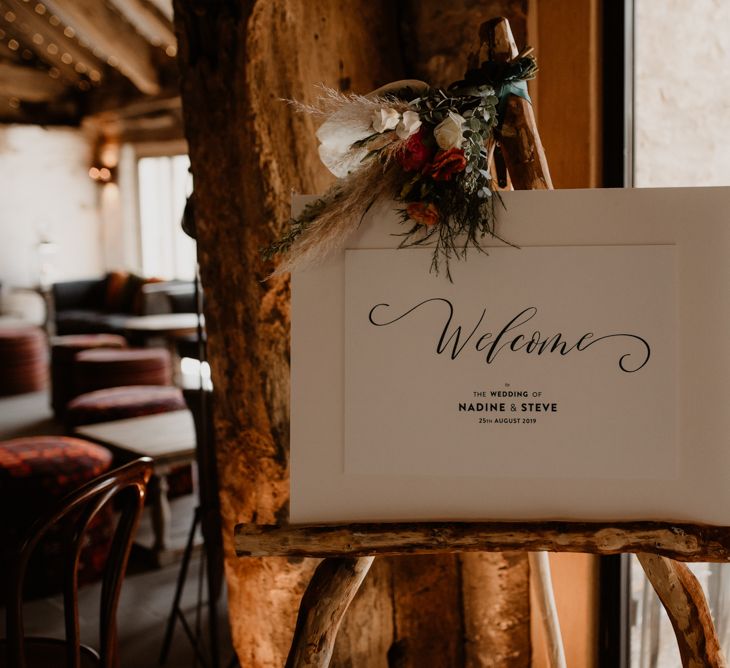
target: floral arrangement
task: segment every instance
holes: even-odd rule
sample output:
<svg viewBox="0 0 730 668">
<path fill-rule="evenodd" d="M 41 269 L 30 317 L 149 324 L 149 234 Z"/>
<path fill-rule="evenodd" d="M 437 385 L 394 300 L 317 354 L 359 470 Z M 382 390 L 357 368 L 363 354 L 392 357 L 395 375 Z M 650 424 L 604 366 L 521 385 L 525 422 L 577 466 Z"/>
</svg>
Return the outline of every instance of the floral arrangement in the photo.
<svg viewBox="0 0 730 668">
<path fill-rule="evenodd" d="M 263 252 L 267 260 L 279 254 L 284 256 L 275 273 L 279 274 L 308 266 L 339 250 L 375 203 L 382 198 L 396 201 L 404 229 L 400 246 L 433 245 L 432 271 L 438 273 L 443 266 L 449 278 L 449 259 L 465 257 L 469 245 L 481 250 L 480 241 L 487 235 L 496 237 L 494 206 L 495 195 L 490 168 L 490 157 L 507 95 L 519 95 L 529 100 L 525 81 L 534 77 L 538 67 L 529 53 L 506 63 L 485 62 L 445 89 L 432 88 L 423 82 L 413 81 L 394 83 L 368 96 L 346 95 L 327 88 L 314 107 L 292 102 L 300 111 L 325 117 L 317 133 L 322 161 L 339 179 L 321 198 L 308 205 L 280 239 Z"/>
</svg>

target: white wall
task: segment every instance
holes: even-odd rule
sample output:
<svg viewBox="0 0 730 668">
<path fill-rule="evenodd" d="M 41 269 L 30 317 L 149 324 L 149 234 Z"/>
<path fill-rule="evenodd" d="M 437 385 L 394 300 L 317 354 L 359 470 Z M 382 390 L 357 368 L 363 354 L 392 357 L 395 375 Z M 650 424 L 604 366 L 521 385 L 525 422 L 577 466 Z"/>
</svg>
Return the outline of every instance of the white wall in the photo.
<svg viewBox="0 0 730 668">
<path fill-rule="evenodd" d="M 727 85 L 727 75 L 730 70 L 730 0 L 636 0 L 636 116 L 636 186 L 705 186 L 730 185 L 730 89 Z"/>
<path fill-rule="evenodd" d="M 91 145 L 80 130 L 69 128 L 43 128 L 38 126 L 0 125 L 0 280 L 6 288 L 37 285 L 39 268 L 37 245 L 40 235 L 44 234 L 58 245 L 52 260 L 54 280 L 95 276 L 102 273 L 102 245 L 99 206 L 99 188 L 88 176 L 91 157 Z"/>
</svg>

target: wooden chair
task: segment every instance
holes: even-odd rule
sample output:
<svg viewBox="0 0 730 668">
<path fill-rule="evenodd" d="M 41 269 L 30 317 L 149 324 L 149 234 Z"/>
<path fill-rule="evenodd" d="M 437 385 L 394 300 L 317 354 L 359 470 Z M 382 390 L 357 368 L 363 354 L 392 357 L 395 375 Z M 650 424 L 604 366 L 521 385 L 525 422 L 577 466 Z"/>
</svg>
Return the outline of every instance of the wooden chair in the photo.
<svg viewBox="0 0 730 668">
<path fill-rule="evenodd" d="M 91 481 L 65 498 L 58 509 L 41 518 L 32 526 L 24 540 L 19 544 L 9 575 L 7 611 L 7 636 L 0 654 L 0 667 L 29 668 L 35 666 L 65 666 L 69 668 L 95 667 L 114 668 L 118 665 L 116 614 L 122 582 L 126 569 L 132 541 L 142 511 L 147 484 L 152 473 L 152 459 L 141 458 Z M 23 622 L 23 597 L 24 581 L 29 560 L 35 548 L 46 533 L 61 521 L 65 532 L 64 597 L 65 640 L 46 638 L 25 638 Z M 100 625 L 100 652 L 81 644 L 79 632 L 78 597 L 78 565 L 84 534 L 90 522 L 103 506 L 117 495 L 119 503 L 120 513 L 107 561 L 102 585 L 99 621 Z"/>
</svg>

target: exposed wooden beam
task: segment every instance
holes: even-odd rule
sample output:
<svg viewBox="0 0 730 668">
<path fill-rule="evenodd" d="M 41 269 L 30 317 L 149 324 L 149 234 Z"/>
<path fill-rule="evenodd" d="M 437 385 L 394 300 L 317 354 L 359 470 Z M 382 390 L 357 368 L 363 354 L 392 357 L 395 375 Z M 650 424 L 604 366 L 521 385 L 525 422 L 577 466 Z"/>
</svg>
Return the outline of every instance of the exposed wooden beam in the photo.
<svg viewBox="0 0 730 668">
<path fill-rule="evenodd" d="M 15 18 L 9 26 L 18 34 L 23 35 L 22 45 L 31 50 L 43 61 L 56 68 L 68 81 L 78 81 L 81 74 L 85 74 L 93 81 L 102 81 L 104 69 L 104 63 L 93 55 L 89 50 L 82 47 L 72 38 L 63 33 L 65 28 L 55 16 L 55 27 L 50 21 L 52 14 L 47 11 L 41 15 L 34 10 L 32 5 L 21 0 L 0 0 L 0 12 L 4 18 L 9 11 Z"/>
<path fill-rule="evenodd" d="M 11 62 L 22 62 L 18 53 L 10 48 L 5 41 L 0 40 L 0 59 Z M 6 36 L 8 31 L 6 29 Z"/>
<path fill-rule="evenodd" d="M 113 98 L 103 99 L 103 107 L 97 102 L 89 105 L 87 97 L 85 122 L 104 135 L 117 137 L 120 141 L 141 142 L 175 140 L 184 139 L 184 133 L 180 97 L 168 91 L 166 95 L 142 97 L 132 101 L 120 99 L 115 105 Z M 94 92 L 91 97 L 105 94 L 102 88 Z"/>
<path fill-rule="evenodd" d="M 156 46 L 162 46 L 168 49 L 176 49 L 176 38 L 170 20 L 166 18 L 153 7 L 142 0 L 111 0 L 112 5 L 149 41 Z"/>
<path fill-rule="evenodd" d="M 114 110 L 115 114 L 121 118 L 132 118 L 157 114 L 161 112 L 181 112 L 181 100 L 179 94 L 156 97 L 149 97 L 131 102 Z"/>
<path fill-rule="evenodd" d="M 120 136 L 120 141 L 133 144 L 146 144 L 155 143 L 164 144 L 178 142 L 184 139 L 184 132 L 182 123 L 165 128 L 158 128 L 153 131 L 147 130 L 124 130 Z"/>
<path fill-rule="evenodd" d="M 55 125 L 78 126 L 80 118 L 78 107 L 73 99 L 66 97 L 54 101 L 37 103 L 23 102 L 19 103 L 17 98 L 0 95 L 0 123 L 14 123 L 38 125 Z"/>
<path fill-rule="evenodd" d="M 26 67 L 12 63 L 0 62 L 0 96 L 10 98 L 16 98 L 21 101 L 32 102 L 47 102 L 55 99 L 63 95 L 66 89 L 64 83 L 51 77 L 46 73 L 31 67 Z"/>
<path fill-rule="evenodd" d="M 74 29 L 80 38 L 89 43 L 92 49 L 97 50 L 107 58 L 108 64 L 118 69 L 141 91 L 147 94 L 156 94 L 160 90 L 158 74 L 153 64 L 152 47 L 134 28 L 124 21 L 103 2 L 99 0 L 44 0 L 44 4 L 68 26 Z"/>
<path fill-rule="evenodd" d="M 172 0 L 148 0 L 149 4 L 153 5 L 164 16 L 170 21 L 174 20 L 173 19 L 173 5 Z"/>
<path fill-rule="evenodd" d="M 161 90 L 158 95 L 143 95 L 126 79 L 120 76 L 114 81 L 110 78 L 105 84 L 92 90 L 85 98 L 85 115 L 95 117 L 107 114 L 118 116 L 139 116 L 173 109 L 180 111 L 181 103 L 177 87 L 167 86 Z"/>
</svg>

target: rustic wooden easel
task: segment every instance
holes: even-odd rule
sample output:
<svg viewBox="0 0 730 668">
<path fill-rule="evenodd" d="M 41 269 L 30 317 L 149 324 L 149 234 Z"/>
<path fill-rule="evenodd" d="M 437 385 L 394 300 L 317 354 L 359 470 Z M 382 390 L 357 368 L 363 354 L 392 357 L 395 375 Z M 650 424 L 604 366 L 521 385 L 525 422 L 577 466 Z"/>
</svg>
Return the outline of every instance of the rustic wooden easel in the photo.
<svg viewBox="0 0 730 668">
<path fill-rule="evenodd" d="M 559 522 L 421 522 L 335 525 L 267 526 L 243 524 L 236 527 L 235 543 L 238 556 L 288 556 L 324 558 L 316 570 L 301 601 L 295 633 L 286 667 L 328 667 L 341 620 L 377 556 L 477 551 L 529 551 L 531 571 L 536 574 L 537 592 L 549 647 L 550 665 L 554 668 L 565 666 L 552 593 L 546 552 L 580 552 L 604 555 L 632 552 L 638 554 L 639 561 L 662 602 L 673 625 L 684 667 L 724 668 L 726 664 L 702 588 L 683 561 L 730 561 L 730 528 L 651 522 L 591 523 Z M 498 141 L 512 185 L 517 189 L 553 189 L 548 167 L 530 102 L 513 95 L 508 99 Z M 505 61 L 519 56 L 507 19 L 500 18 L 483 24 L 480 29 L 481 50 L 473 57 L 477 66 L 485 49 L 489 59 Z"/>
</svg>

